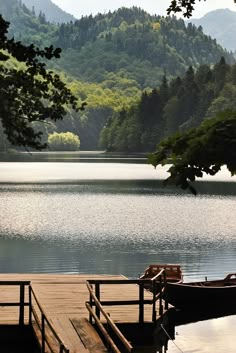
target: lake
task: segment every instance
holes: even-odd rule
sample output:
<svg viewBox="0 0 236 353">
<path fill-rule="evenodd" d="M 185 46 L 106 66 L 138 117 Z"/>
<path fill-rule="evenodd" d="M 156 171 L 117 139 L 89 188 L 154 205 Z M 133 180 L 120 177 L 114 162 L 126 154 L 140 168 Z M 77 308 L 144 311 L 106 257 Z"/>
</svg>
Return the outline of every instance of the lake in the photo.
<svg viewBox="0 0 236 353">
<path fill-rule="evenodd" d="M 138 277 L 150 263 L 180 263 L 186 280 L 221 278 L 230 272 L 236 272 L 236 222 L 235 218 L 236 194 L 235 180 L 224 170 L 210 182 L 208 177 L 196 186 L 200 194 L 196 197 L 173 187 L 163 188 L 162 181 L 167 176 L 166 169 L 160 168 L 155 169 L 146 163 L 145 156 L 131 156 L 78 153 L 35 153 L 31 155 L 24 153 L 19 155 L 1 156 L 0 169 L 0 272 L 37 272 L 122 274 L 129 277 Z M 200 352 L 212 353 L 218 351 L 230 353 L 235 352 L 233 340 L 229 338 L 235 325 L 235 315 L 177 327 L 178 334 L 175 341 L 184 352 Z M 169 353 L 180 351 L 170 340 L 169 345 Z"/>
</svg>

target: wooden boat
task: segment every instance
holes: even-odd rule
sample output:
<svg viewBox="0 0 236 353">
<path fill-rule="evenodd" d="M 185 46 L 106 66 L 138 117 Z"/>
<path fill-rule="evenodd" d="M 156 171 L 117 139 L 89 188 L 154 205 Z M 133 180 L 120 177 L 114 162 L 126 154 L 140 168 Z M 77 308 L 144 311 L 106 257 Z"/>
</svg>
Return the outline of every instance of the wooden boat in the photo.
<svg viewBox="0 0 236 353">
<path fill-rule="evenodd" d="M 234 303 L 236 305 L 236 273 L 230 273 L 223 279 L 210 281 L 206 280 L 202 282 L 182 283 L 175 283 L 167 282 L 164 291 L 164 299 L 175 307 L 181 309 L 187 308 L 192 310 L 203 307 L 207 308 L 211 308 L 215 307 L 220 304 L 221 305 L 229 304 L 230 305 Z"/>
<path fill-rule="evenodd" d="M 165 270 L 165 281 L 173 283 L 179 283 L 183 282 L 183 278 L 182 271 L 180 265 L 168 264 L 151 264 L 147 269 L 146 267 L 144 274 L 139 278 L 142 279 L 148 279 L 153 280 L 157 279 L 155 288 L 157 292 L 159 288 L 158 283 L 159 281 L 157 277 L 161 270 Z M 148 283 L 144 286 L 148 289 L 152 291 L 153 287 L 153 283 L 152 285 L 151 281 L 149 285 Z M 164 273 L 162 279 L 164 285 Z"/>
</svg>

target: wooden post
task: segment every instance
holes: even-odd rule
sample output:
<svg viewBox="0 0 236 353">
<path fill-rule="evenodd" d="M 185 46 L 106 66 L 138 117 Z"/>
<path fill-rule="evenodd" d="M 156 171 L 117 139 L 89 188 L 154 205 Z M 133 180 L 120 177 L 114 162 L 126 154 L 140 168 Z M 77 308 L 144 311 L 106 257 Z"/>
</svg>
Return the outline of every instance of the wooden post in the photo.
<svg viewBox="0 0 236 353">
<path fill-rule="evenodd" d="M 165 299 L 165 310 L 168 310 L 169 307 L 168 303 L 169 304 L 167 299 Z"/>
<path fill-rule="evenodd" d="M 156 321 L 156 282 L 154 281 L 152 281 L 152 285 L 153 299 L 152 317 L 152 322 L 155 323 Z"/>
<path fill-rule="evenodd" d="M 100 284 L 101 283 L 97 282 L 95 284 L 95 295 L 99 302 L 100 302 Z M 96 314 L 99 319 L 100 319 L 100 310 L 96 305 Z"/>
<path fill-rule="evenodd" d="M 159 314 L 162 318 L 163 314 L 163 310 L 162 297 L 162 274 L 160 277 L 160 289 L 159 304 Z"/>
<path fill-rule="evenodd" d="M 60 344 L 60 353 L 64 353 L 64 348 L 63 344 Z"/>
<path fill-rule="evenodd" d="M 41 348 L 42 346 L 41 351 L 43 353 L 45 353 L 45 318 L 43 312 L 41 315 L 42 326 L 42 330 L 41 335 L 42 335 L 41 340 L 42 338 Z"/>
<path fill-rule="evenodd" d="M 167 284 L 166 277 L 166 273 L 164 270 L 164 289 L 166 286 L 166 282 Z M 168 307 L 168 302 L 165 298 L 165 308 L 167 311 Z"/>
<path fill-rule="evenodd" d="M 19 325 L 22 326 L 24 325 L 24 301 L 25 291 L 25 287 L 24 283 L 21 283 L 20 286 L 20 302 L 19 319 Z"/>
<path fill-rule="evenodd" d="M 90 307 L 92 308 L 93 303 L 93 299 L 91 293 L 90 295 L 90 300 L 89 298 Z M 93 318 L 91 313 L 89 311 L 89 321 L 91 325 L 93 322 Z M 93 286 L 90 284 L 89 284 L 92 290 Z"/>
<path fill-rule="evenodd" d="M 31 284 L 29 287 L 29 323 L 32 327 L 32 293 Z"/>
<path fill-rule="evenodd" d="M 139 283 L 139 323 L 141 323 L 141 325 L 144 321 L 144 302 L 143 304 L 144 298 L 144 285 L 143 283 Z"/>
</svg>

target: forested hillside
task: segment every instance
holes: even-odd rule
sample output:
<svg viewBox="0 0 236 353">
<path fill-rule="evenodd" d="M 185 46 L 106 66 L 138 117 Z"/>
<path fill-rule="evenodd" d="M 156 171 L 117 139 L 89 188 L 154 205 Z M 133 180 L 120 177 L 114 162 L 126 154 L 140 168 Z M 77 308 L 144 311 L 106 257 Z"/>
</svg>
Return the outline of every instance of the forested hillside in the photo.
<svg viewBox="0 0 236 353">
<path fill-rule="evenodd" d="M 214 41 L 209 37 L 203 34 L 202 29 L 189 24 L 186 28 L 184 21 L 171 17 L 152 16 L 138 8 L 122 8 L 114 12 L 105 15 L 99 14 L 95 17 L 89 16 L 77 21 L 73 24 L 64 24 L 59 27 L 56 45 L 64 49 L 64 55 L 59 63 L 60 67 L 78 78 L 86 81 L 101 82 L 108 80 L 108 85 L 112 85 L 111 73 L 118 78 L 122 77 L 135 80 L 141 89 L 149 87 L 154 87 L 160 83 L 164 72 L 169 76 L 182 75 L 190 65 L 196 66 L 200 64 L 213 64 L 224 55 L 227 61 L 231 60 L 230 56 Z"/>
<path fill-rule="evenodd" d="M 131 112 L 137 109 L 141 95 L 149 97 L 149 92 L 155 95 L 159 90 L 158 86 L 164 87 L 163 75 L 170 83 L 178 76 L 182 77 L 191 65 L 194 69 L 202 65 L 214 65 L 223 55 L 227 63 L 233 63 L 233 57 L 222 49 L 215 41 L 203 34 L 202 29 L 190 24 L 186 27 L 183 20 L 178 20 L 174 17 L 151 16 L 139 8 L 126 9 L 122 8 L 112 13 L 100 14 L 81 18 L 73 23 L 53 24 L 48 22 L 42 11 L 38 15 L 16 0 L 2 0 L 0 4 L 0 11 L 11 23 L 10 34 L 27 44 L 32 42 L 41 47 L 51 44 L 62 47 L 63 51 L 61 59 L 50 63 L 50 67 L 59 72 L 78 99 L 88 102 L 87 109 L 82 113 L 76 113 L 69 111 L 67 117 L 62 121 L 45 128 L 45 140 L 48 133 L 56 132 L 73 132 L 80 136 L 81 149 L 97 149 L 100 132 L 105 124 L 113 126 L 117 116 L 126 121 L 128 115 L 136 116 Z M 122 150 L 150 150 L 162 135 L 155 124 L 151 124 L 152 136 L 150 142 L 148 130 L 140 143 L 131 148 L 122 146 Z M 102 142 L 102 147 L 119 150 L 119 146 L 109 142 L 103 131 Z M 155 120 L 154 115 L 146 110 L 142 119 L 149 121 Z M 191 118 L 186 114 L 181 121 L 172 122 L 176 128 Z M 124 130 L 118 128 L 116 132 L 112 126 L 112 130 L 116 135 Z M 137 134 L 136 139 L 142 138 Z"/>
<path fill-rule="evenodd" d="M 199 125 L 204 119 L 214 117 L 218 112 L 235 109 L 236 103 L 236 65 L 229 66 L 222 57 L 219 63 L 215 64 L 212 69 L 207 65 L 200 66 L 195 72 L 191 66 L 182 78 L 178 77 L 168 82 L 165 76 L 159 89 L 153 89 L 150 93 L 144 92 L 140 101 L 129 109 L 116 114 L 108 122 L 101 135 L 100 143 L 102 147 L 110 151 L 126 151 L 130 152 L 139 151 L 153 151 L 160 140 L 178 131 L 183 131 Z"/>
</svg>

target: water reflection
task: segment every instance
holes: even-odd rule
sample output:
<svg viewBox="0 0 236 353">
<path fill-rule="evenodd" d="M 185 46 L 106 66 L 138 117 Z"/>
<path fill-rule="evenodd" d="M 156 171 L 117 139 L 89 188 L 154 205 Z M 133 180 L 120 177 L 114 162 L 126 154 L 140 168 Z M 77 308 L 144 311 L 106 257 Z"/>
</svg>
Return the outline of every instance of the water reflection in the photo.
<svg viewBox="0 0 236 353">
<path fill-rule="evenodd" d="M 229 306 L 225 303 L 221 307 L 211 311 L 193 312 L 178 311 L 174 309 L 170 310 L 165 320 L 165 324 L 161 323 L 157 326 L 154 339 L 154 344 L 147 350 L 150 352 L 164 353 L 168 351 L 169 353 L 186 352 L 202 353 L 223 352 L 231 353 L 235 352 L 235 346 L 234 337 L 232 333 L 236 323 L 236 304 Z"/>
<path fill-rule="evenodd" d="M 217 309 L 202 313 L 178 311 L 171 309 L 165 317 L 164 322 L 159 322 L 155 329 L 153 336 L 149 338 L 148 342 L 145 346 L 141 343 L 142 339 L 136 341 L 135 353 L 175 353 L 179 352 L 210 353 L 216 352 L 229 353 L 235 353 L 234 330 L 236 322 L 236 307 L 230 307 L 226 305 L 226 307 L 221 307 L 220 310 Z"/>
<path fill-rule="evenodd" d="M 236 323 L 236 312 L 235 308 L 221 308 L 220 311 L 210 312 L 200 315 L 191 317 L 191 313 L 175 313 L 171 322 L 175 327 L 175 341 L 169 340 L 168 345 L 168 353 L 186 352 L 205 353 L 220 352 L 231 353 L 235 352 L 234 328 Z"/>
<path fill-rule="evenodd" d="M 9 153 L 11 154 L 4 153 L 0 153 L 0 161 L 5 162 L 65 162 L 90 162 L 88 163 L 94 162 L 98 163 L 102 162 L 111 163 L 109 162 L 128 163 L 147 163 L 147 154 L 128 154 L 130 155 L 119 153 L 106 153 L 103 151 L 80 151 L 78 152 L 21 152 Z"/>
<path fill-rule="evenodd" d="M 96 154 L 83 152 L 69 153 L 48 153 L 36 152 L 31 154 L 27 153 L 13 154 L 8 155 L 0 154 L 0 174 L 0 184 L 6 183 L 49 184 L 65 184 L 72 183 L 82 185 L 86 185 L 94 191 L 96 186 L 111 192 L 119 190 L 121 192 L 146 192 L 160 194 L 185 194 L 189 191 L 183 191 L 170 184 L 164 187 L 162 181 L 168 177 L 167 169 L 171 166 L 159 167 L 155 169 L 150 165 L 148 165 L 146 156 L 134 155 L 130 156 L 124 155 L 115 155 L 96 152 Z M 224 195 L 236 195 L 235 177 L 231 177 L 226 168 L 222 168 L 221 172 L 213 177 L 205 177 L 204 180 L 200 179 L 196 182 L 196 188 L 199 194 Z"/>
</svg>

